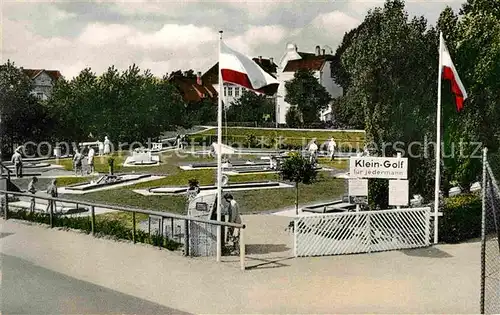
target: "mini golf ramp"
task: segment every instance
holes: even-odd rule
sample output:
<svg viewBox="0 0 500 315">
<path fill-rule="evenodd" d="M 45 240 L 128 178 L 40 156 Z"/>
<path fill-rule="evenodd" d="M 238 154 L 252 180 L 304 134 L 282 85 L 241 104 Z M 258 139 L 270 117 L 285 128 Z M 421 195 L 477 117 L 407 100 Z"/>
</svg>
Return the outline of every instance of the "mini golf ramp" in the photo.
<svg viewBox="0 0 500 315">
<path fill-rule="evenodd" d="M 276 187 L 276 188 L 280 187 L 280 183 L 271 181 L 255 181 L 253 182 L 237 183 L 224 185 L 222 188 L 225 190 L 238 189 L 243 189 L 248 188 L 246 189 L 269 187 Z M 173 194 L 183 194 L 187 192 L 188 187 L 155 187 L 148 190 L 152 193 Z M 200 191 L 214 190 L 217 189 L 217 185 L 208 185 L 204 186 L 200 186 Z"/>
</svg>

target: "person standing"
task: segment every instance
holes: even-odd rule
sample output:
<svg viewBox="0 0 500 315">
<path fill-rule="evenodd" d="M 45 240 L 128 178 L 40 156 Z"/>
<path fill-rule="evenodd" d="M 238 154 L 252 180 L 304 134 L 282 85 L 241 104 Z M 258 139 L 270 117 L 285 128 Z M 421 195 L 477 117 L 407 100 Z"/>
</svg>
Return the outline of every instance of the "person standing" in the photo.
<svg viewBox="0 0 500 315">
<path fill-rule="evenodd" d="M 103 156 L 104 154 L 104 143 L 100 141 L 98 141 L 98 144 L 99 156 Z"/>
<path fill-rule="evenodd" d="M 57 184 L 57 179 L 53 179 L 49 185 L 47 189 L 47 194 L 49 194 L 51 198 L 56 198 L 58 197 Z M 49 212 L 50 210 L 51 205 L 55 206 L 54 207 L 54 210 L 56 210 L 56 202 L 52 200 L 49 200 L 46 210 L 46 212 Z"/>
<path fill-rule="evenodd" d="M 177 134 L 176 139 L 176 143 L 177 149 L 180 149 L 181 147 L 181 139 L 180 134 Z"/>
<path fill-rule="evenodd" d="M 337 144 L 336 143 L 333 137 L 332 137 L 329 142 L 328 146 L 328 150 L 331 157 L 331 162 L 332 160 L 333 162 L 336 149 Z"/>
<path fill-rule="evenodd" d="M 310 156 L 310 163 L 315 164 L 316 164 L 316 159 L 317 155 L 318 147 L 316 143 L 316 138 L 314 138 L 311 142 L 308 149 Z"/>
<path fill-rule="evenodd" d="M 110 139 L 109 141 L 108 136 L 105 136 L 104 145 L 104 155 L 107 155 L 111 153 L 111 149 L 110 144 L 111 146 Z"/>
<path fill-rule="evenodd" d="M 23 164 L 22 157 L 20 152 L 20 148 L 17 148 L 14 153 L 11 160 L 15 167 L 16 177 L 18 178 L 22 178 Z"/>
<path fill-rule="evenodd" d="M 233 223 L 241 224 L 242 222 L 239 210 L 239 206 L 238 204 L 230 193 L 225 193 L 224 198 L 228 204 L 228 213 L 229 217 L 228 222 Z M 233 245 L 236 250 L 236 247 L 239 243 L 239 229 L 237 229 L 233 227 L 229 227 L 228 230 L 228 237 L 232 239 L 233 241 Z"/>
<path fill-rule="evenodd" d="M 79 172 L 83 177 L 82 162 L 83 157 L 82 154 L 77 150 L 79 149 L 75 149 L 75 153 L 73 159 L 75 175 L 79 176 L 78 175 Z"/>
<path fill-rule="evenodd" d="M 88 153 L 88 158 L 89 174 L 93 174 L 95 172 L 94 163 L 95 149 L 94 151 L 93 147 L 90 147 Z"/>
<path fill-rule="evenodd" d="M 35 185 L 38 181 L 38 178 L 34 176 L 30 182 L 29 182 L 27 191 L 32 194 L 33 194 L 33 197 L 31 199 L 30 207 L 30 211 L 32 214 L 35 210 L 36 203 L 35 198 L 34 196 L 36 192 L 36 188 Z"/>
</svg>

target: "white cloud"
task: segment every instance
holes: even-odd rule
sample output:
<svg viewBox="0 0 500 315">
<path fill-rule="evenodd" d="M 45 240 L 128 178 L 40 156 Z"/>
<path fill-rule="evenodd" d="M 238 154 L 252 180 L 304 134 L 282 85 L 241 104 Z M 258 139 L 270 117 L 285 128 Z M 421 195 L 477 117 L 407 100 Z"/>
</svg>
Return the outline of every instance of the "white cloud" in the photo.
<svg viewBox="0 0 500 315">
<path fill-rule="evenodd" d="M 159 31 L 152 33 L 138 33 L 134 36 L 130 37 L 127 41 L 130 45 L 135 45 L 146 49 L 151 48 L 157 48 L 159 47 L 170 50 L 175 50 L 192 49 L 202 44 L 213 41 L 216 41 L 218 37 L 217 32 L 207 27 L 198 27 L 192 24 L 188 25 L 166 24 Z"/>
<path fill-rule="evenodd" d="M 341 32 L 341 34 L 355 27 L 360 24 L 360 21 L 342 12 L 338 11 L 334 11 L 327 13 L 323 13 L 317 16 L 311 23 L 315 28 L 320 29 L 336 32 Z"/>
<path fill-rule="evenodd" d="M 313 51 L 316 45 L 329 45 L 335 50 L 345 32 L 359 24 L 368 9 L 383 5 L 383 0 L 347 0 L 342 10 L 325 9 L 325 2 L 307 2 L 308 8 L 317 13 L 309 26 L 310 17 L 301 22 L 296 16 L 270 15 L 276 10 L 283 8 L 284 12 L 296 12 L 300 16 L 304 1 L 247 0 L 223 2 L 210 2 L 198 0 L 165 0 L 153 1 L 139 0 L 113 1 L 103 0 L 104 3 L 81 6 L 63 6 L 49 2 L 39 3 L 6 3 L 3 8 L 2 43 L 0 50 L 3 60 L 11 59 L 19 66 L 31 68 L 59 69 L 67 79 L 78 74 L 83 68 L 88 67 L 100 74 L 113 64 L 119 69 L 125 69 L 134 63 L 143 69 L 150 68 L 155 75 L 161 76 L 167 72 L 179 69 L 206 70 L 217 61 L 217 49 L 218 29 L 232 30 L 224 33 L 224 41 L 234 49 L 252 57 L 260 55 L 280 59 L 287 41 L 296 42 L 301 51 Z M 432 5 L 420 0 L 407 3 L 408 11 L 433 16 L 448 4 L 457 5 L 457 0 L 449 0 Z M 286 28 L 281 22 L 284 18 L 297 19 L 296 23 L 288 23 Z M 85 20 L 80 19 L 80 11 L 86 9 Z"/>
<path fill-rule="evenodd" d="M 101 23 L 95 23 L 87 26 L 80 35 L 78 39 L 80 41 L 84 44 L 94 46 L 100 46 L 102 45 L 121 41 L 128 36 L 132 35 L 135 31 L 133 29 L 125 25 L 115 24 L 106 25 Z"/>
<path fill-rule="evenodd" d="M 259 47 L 278 43 L 284 40 L 288 35 L 289 31 L 283 27 L 278 25 L 270 25 L 266 26 L 252 26 L 244 33 L 240 35 L 235 36 L 227 38 L 227 43 L 233 48 L 247 55 L 252 56 L 258 53 Z"/>
</svg>

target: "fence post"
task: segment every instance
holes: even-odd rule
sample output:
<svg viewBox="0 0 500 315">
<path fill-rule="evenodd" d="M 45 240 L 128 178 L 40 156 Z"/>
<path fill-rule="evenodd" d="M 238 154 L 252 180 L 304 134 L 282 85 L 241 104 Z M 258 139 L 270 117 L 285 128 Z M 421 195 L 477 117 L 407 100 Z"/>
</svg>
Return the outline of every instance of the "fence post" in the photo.
<svg viewBox="0 0 500 315">
<path fill-rule="evenodd" d="M 152 216 L 148 215 L 148 231 L 149 239 L 151 242 L 151 217 Z"/>
<path fill-rule="evenodd" d="M 487 174 L 487 148 L 483 148 L 483 160 L 482 189 L 482 214 L 481 219 L 482 223 L 481 232 L 481 279 L 480 302 L 480 313 L 483 314 L 485 313 L 485 304 L 484 306 L 485 298 L 485 270 L 486 264 L 485 260 L 486 246 L 486 208 L 486 204 Z"/>
<path fill-rule="evenodd" d="M 367 226 L 368 242 L 369 250 L 368 248 L 368 253 L 371 253 L 372 247 L 372 234 L 371 219 L 371 215 L 369 212 L 367 215 Z"/>
<path fill-rule="evenodd" d="M 174 240 L 174 220 L 175 219 L 171 218 L 171 239 Z"/>
<path fill-rule="evenodd" d="M 164 221 L 164 217 L 161 217 L 160 221 L 161 227 L 161 243 L 163 247 L 165 243 L 165 232 Z"/>
<path fill-rule="evenodd" d="M 425 245 L 428 246 L 430 245 L 430 208 L 426 208 L 425 213 Z"/>
<path fill-rule="evenodd" d="M 189 256 L 189 220 L 185 220 L 185 226 L 184 237 L 184 241 L 185 253 L 184 251 L 185 256 Z"/>
<path fill-rule="evenodd" d="M 159 248 L 161 249 L 162 245 L 162 242 L 160 241 L 162 238 L 161 225 L 162 223 L 160 219 L 158 221 L 158 240 L 157 240 Z"/>
<path fill-rule="evenodd" d="M 294 231 L 293 229 L 294 237 L 294 256 L 297 257 L 297 236 L 299 232 L 298 229 L 298 222 L 299 218 L 295 218 L 293 222 L 294 226 Z"/>
<path fill-rule="evenodd" d="M 240 235 L 239 239 L 240 247 L 240 267 L 243 272 L 245 269 L 245 249 L 244 228 L 240 228 Z"/>
<path fill-rule="evenodd" d="M 6 191 L 5 196 L 5 201 L 4 216 L 5 220 L 8 220 L 8 194 Z"/>
<path fill-rule="evenodd" d="M 92 235 L 95 235 L 95 207 L 93 206 L 91 206 L 91 231 Z"/>
<path fill-rule="evenodd" d="M 53 200 L 49 200 L 50 206 L 50 215 L 49 213 L 50 227 L 52 228 L 54 227 L 53 220 L 54 201 Z"/>
<path fill-rule="evenodd" d="M 133 228 L 133 243 L 136 243 L 136 215 L 135 211 L 132 212 Z"/>
</svg>

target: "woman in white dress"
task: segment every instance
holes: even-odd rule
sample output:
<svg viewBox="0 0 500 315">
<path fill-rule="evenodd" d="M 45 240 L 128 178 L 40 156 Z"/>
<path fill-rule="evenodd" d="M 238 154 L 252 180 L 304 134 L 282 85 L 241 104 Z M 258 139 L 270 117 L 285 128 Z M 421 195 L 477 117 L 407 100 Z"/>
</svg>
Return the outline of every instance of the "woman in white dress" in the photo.
<svg viewBox="0 0 500 315">
<path fill-rule="evenodd" d="M 104 145 L 104 155 L 106 155 L 110 154 L 111 151 L 110 146 L 110 141 L 107 136 L 105 136 Z"/>
</svg>

